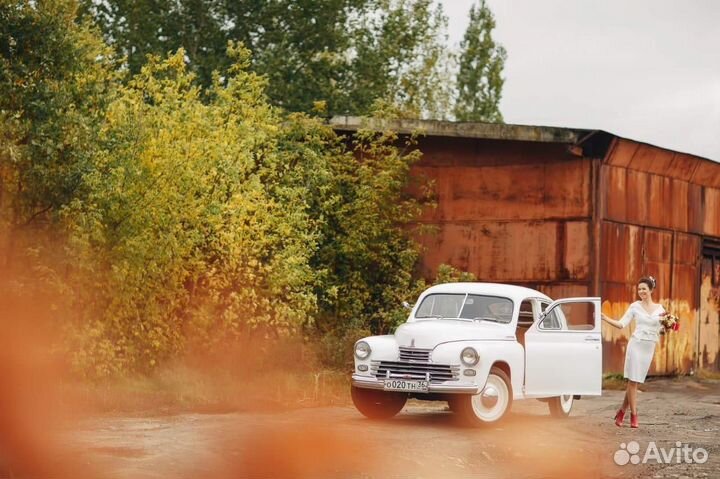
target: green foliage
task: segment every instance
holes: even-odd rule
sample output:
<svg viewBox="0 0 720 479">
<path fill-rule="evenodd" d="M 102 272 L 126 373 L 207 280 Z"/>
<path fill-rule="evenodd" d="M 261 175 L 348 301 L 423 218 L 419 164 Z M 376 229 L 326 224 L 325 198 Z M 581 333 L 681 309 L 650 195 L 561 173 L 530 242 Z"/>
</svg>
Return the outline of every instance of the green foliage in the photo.
<svg viewBox="0 0 720 479">
<path fill-rule="evenodd" d="M 319 341 L 318 354 L 320 362 L 327 367 L 346 370 L 352 367 L 355 342 L 364 337 L 375 334 L 390 334 L 400 325 L 406 321 L 408 316 L 408 310 L 401 306 L 403 300 L 412 304 L 429 285 L 421 278 L 407 282 L 395 290 L 396 296 L 391 299 L 397 302 L 388 302 L 386 307 L 391 310 L 391 314 L 386 314 L 380 328 L 371 323 L 354 322 L 351 327 L 336 327 L 325 332 Z M 453 282 L 469 282 L 477 280 L 473 274 L 459 270 L 447 264 L 441 264 L 431 285 Z M 365 315 L 366 319 L 373 315 Z"/>
<path fill-rule="evenodd" d="M 98 267 L 103 272 L 101 282 L 94 278 L 95 288 L 79 288 L 91 293 L 79 308 L 90 316 L 80 323 L 100 328 L 98 335 L 113 349 L 110 364 L 122 370 L 150 369 L 161 359 L 180 353 L 187 345 L 209 347 L 261 328 L 281 336 L 309 322 L 316 303 L 312 294 L 313 274 L 308 265 L 318 235 L 302 202 L 307 190 L 284 177 L 287 167 L 277 145 L 280 119 L 267 104 L 263 94 L 264 80 L 242 68 L 247 65 L 248 51 L 231 47 L 237 62 L 222 85 L 218 79 L 206 93 L 211 101 L 201 102 L 202 92 L 185 66 L 183 50 L 164 61 L 154 57 L 121 91 L 106 113 L 93 170 L 84 176 L 84 185 L 91 193 L 86 201 L 72 204 L 64 212 L 74 245 L 70 252 L 82 279 L 91 278 Z M 98 341 L 93 338 L 86 347 L 97 348 Z M 79 359 L 90 360 L 97 355 L 91 352 Z"/>
<path fill-rule="evenodd" d="M 366 114 L 375 110 L 375 105 L 378 101 L 398 107 L 404 117 L 419 117 L 442 118 L 447 116 L 452 93 L 450 77 L 452 56 L 445 46 L 447 39 L 447 19 L 440 5 L 430 0 L 373 0 L 365 15 L 359 16 L 353 23 L 350 63 L 340 90 L 345 94 L 338 100 L 337 113 Z"/>
<path fill-rule="evenodd" d="M 449 110 L 450 84 L 448 71 L 451 58 L 444 50 L 444 38 L 447 21 L 440 6 L 433 7 L 433 0 L 238 0 L 231 2 L 216 0 L 82 0 L 85 12 L 95 20 L 102 30 L 107 41 L 125 55 L 130 72 L 139 73 L 148 54 L 161 54 L 184 48 L 189 65 L 203 87 L 212 85 L 212 71 L 226 69 L 231 63 L 225 53 L 228 40 L 241 42 L 253 52 L 252 69 L 268 79 L 267 93 L 272 103 L 293 112 L 311 112 L 316 101 L 325 101 L 329 114 L 369 114 L 375 100 L 393 101 L 413 115 L 444 117 Z"/>
<path fill-rule="evenodd" d="M 433 284 L 439 284 L 455 282 L 471 282 L 476 281 L 475 275 L 471 273 L 456 269 L 450 265 L 443 264 L 439 266 L 437 274 Z"/>
<path fill-rule="evenodd" d="M 64 240 L 56 226 L 62 208 L 87 193 L 83 188 L 81 178 L 91 166 L 97 136 L 105 106 L 113 97 L 118 76 L 111 52 L 89 25 L 76 22 L 75 3 L 70 0 L 43 2 L 2 0 L 0 4 L 0 252 L 1 290 L 27 297 L 42 295 L 48 298 L 57 317 L 73 305 L 64 284 L 65 269 L 58 266 Z"/>
<path fill-rule="evenodd" d="M 225 47 L 227 67 L 215 72 L 204 87 L 182 49 L 168 57 L 150 56 L 136 74 L 126 74 L 92 28 L 77 21 L 73 1 L 0 3 L 0 172 L 0 233 L 4 274 L 0 287 L 31 297 L 41 290 L 64 334 L 61 349 L 77 371 L 88 377 L 105 377 L 132 372 L 148 372 L 191 351 L 220 352 L 237 345 L 288 337 L 322 338 L 317 345 L 324 363 L 341 364 L 358 335 L 388 332 L 406 318 L 400 302 L 413 299 L 425 284 L 412 276 L 420 249 L 409 237 L 420 206 L 407 192 L 413 190 L 408 172 L 420 156 L 413 139 L 405 140 L 391 132 L 363 131 L 351 138 L 340 137 L 319 118 L 302 113 L 286 114 L 267 98 L 269 78 L 255 73 L 249 50 L 232 42 Z"/>
<path fill-rule="evenodd" d="M 7 194 L 12 193 L 14 221 L 19 224 L 28 224 L 46 212 L 54 212 L 80 193 L 78 180 L 87 166 L 99 117 L 107 100 L 112 96 L 112 87 L 115 77 L 111 52 L 86 24 L 75 24 L 74 1 L 60 0 L 54 2 L 0 1 L 0 146 L 2 153 L 0 165 Z M 7 212 L 9 196 L 0 205 Z"/>
<path fill-rule="evenodd" d="M 470 15 L 470 22 L 462 41 L 456 84 L 457 94 L 453 111 L 455 118 L 460 121 L 502 122 L 502 116 L 499 110 L 499 105 L 503 84 L 502 72 L 506 55 L 504 48 L 496 43 L 492 37 L 492 31 L 495 27 L 495 20 L 484 0 L 480 0 L 479 4 L 471 6 Z"/>
</svg>

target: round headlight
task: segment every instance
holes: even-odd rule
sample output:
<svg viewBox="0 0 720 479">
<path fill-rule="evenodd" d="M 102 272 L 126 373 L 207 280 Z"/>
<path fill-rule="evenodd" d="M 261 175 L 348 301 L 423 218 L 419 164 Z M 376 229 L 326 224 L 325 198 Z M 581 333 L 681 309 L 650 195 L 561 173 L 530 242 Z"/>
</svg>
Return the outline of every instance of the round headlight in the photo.
<svg viewBox="0 0 720 479">
<path fill-rule="evenodd" d="M 355 346 L 355 356 L 359 359 L 365 359 L 370 356 L 371 350 L 369 344 L 364 341 L 359 341 Z"/>
<path fill-rule="evenodd" d="M 479 360 L 479 356 L 477 352 L 473 347 L 467 347 L 462 350 L 460 357 L 462 363 L 467 366 L 473 366 L 477 364 Z"/>
</svg>

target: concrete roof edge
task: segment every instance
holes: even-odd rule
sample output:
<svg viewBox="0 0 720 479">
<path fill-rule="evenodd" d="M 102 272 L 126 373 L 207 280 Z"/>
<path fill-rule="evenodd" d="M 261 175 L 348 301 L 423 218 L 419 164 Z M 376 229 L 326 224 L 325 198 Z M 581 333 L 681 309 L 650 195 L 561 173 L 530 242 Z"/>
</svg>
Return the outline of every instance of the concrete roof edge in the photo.
<svg viewBox="0 0 720 479">
<path fill-rule="evenodd" d="M 470 138 L 508 140 L 574 144 L 594 130 L 539 126 L 473 122 L 458 122 L 434 120 L 402 119 L 385 120 L 351 116 L 334 116 L 329 121 L 329 125 L 334 129 L 340 131 L 357 131 L 365 128 L 378 129 L 390 129 L 401 134 L 409 134 L 416 133 L 427 136 Z"/>
<path fill-rule="evenodd" d="M 397 119 L 390 120 L 353 116 L 334 116 L 329 121 L 329 125 L 337 131 L 344 131 L 353 132 L 367 128 L 380 130 L 389 129 L 401 134 L 418 134 L 430 136 L 486 139 L 570 144 L 582 146 L 597 137 L 615 138 L 633 142 L 672 152 L 689 156 L 718 165 L 720 161 L 715 160 L 692 153 L 680 151 L 621 136 L 606 130 L 494 123 L 474 122 L 460 122 L 439 120 Z"/>
</svg>

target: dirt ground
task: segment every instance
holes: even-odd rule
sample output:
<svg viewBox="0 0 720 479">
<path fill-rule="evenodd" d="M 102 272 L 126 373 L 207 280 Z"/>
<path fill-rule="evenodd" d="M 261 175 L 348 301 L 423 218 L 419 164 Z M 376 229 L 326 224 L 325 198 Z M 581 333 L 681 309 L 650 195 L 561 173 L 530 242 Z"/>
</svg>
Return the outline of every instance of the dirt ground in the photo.
<svg viewBox="0 0 720 479">
<path fill-rule="evenodd" d="M 654 380 L 645 384 L 639 395 L 640 429 L 617 428 L 611 419 L 622 399 L 623 391 L 604 391 L 602 397 L 584 398 L 575 402 L 571 417 L 561 420 L 550 418 L 545 403 L 533 400 L 514 402 L 511 415 L 499 426 L 471 430 L 459 425 L 444 403 L 411 401 L 396 418 L 380 422 L 365 419 L 352 407 L 311 408 L 269 413 L 191 414 L 152 417 L 99 417 L 83 420 L 63 436 L 85 463 L 101 471 L 103 477 L 136 479 L 149 478 L 229 477 L 360 478 L 478 478 L 610 477 L 627 478 L 717 477 L 720 472 L 720 381 L 679 378 Z M 652 456 L 647 463 L 642 463 L 651 441 L 670 456 L 660 465 Z M 707 452 L 706 463 L 684 463 L 682 448 L 686 443 L 702 461 L 702 448 Z M 617 465 L 615 460 L 638 461 Z"/>
</svg>

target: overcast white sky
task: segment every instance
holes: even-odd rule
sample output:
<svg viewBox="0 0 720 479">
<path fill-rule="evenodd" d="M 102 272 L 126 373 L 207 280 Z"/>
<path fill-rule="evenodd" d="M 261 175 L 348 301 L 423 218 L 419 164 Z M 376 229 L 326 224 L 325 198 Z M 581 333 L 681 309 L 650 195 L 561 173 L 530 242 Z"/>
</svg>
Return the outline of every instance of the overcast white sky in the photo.
<svg viewBox="0 0 720 479">
<path fill-rule="evenodd" d="M 487 0 L 498 23 L 493 37 L 508 50 L 501 110 L 507 123 L 602 129 L 626 137 L 720 161 L 720 0 Z M 436 0 L 442 3 L 449 18 L 450 43 L 458 44 L 468 23 L 467 14 L 475 0 Z"/>
</svg>

